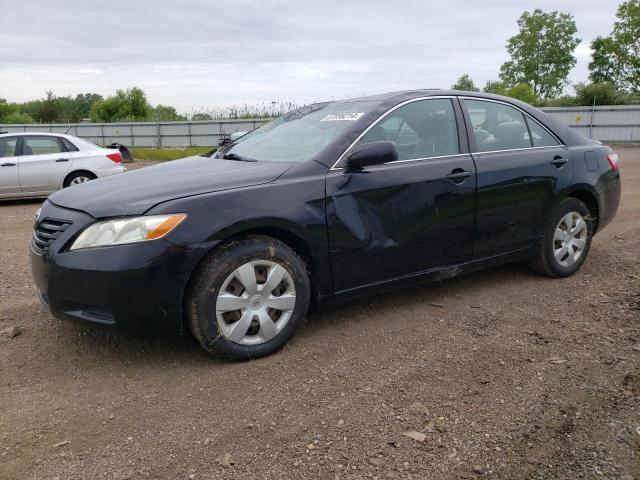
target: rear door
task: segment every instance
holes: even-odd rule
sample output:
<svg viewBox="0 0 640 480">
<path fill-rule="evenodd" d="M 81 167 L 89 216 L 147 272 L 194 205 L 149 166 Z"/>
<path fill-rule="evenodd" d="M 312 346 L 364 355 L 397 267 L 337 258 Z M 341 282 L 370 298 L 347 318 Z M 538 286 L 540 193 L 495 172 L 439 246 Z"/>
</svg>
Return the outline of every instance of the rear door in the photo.
<svg viewBox="0 0 640 480">
<path fill-rule="evenodd" d="M 19 158 L 17 155 L 18 137 L 0 137 L 0 195 L 17 193 L 21 192 L 19 177 Z"/>
<path fill-rule="evenodd" d="M 394 108 L 369 129 L 355 145 L 384 140 L 397 142 L 400 155 L 399 161 L 367 167 L 359 172 L 348 171 L 339 164 L 328 173 L 326 177 L 328 229 L 335 291 L 343 291 L 470 260 L 472 251 L 475 198 L 475 166 L 466 143 L 459 140 L 463 122 L 460 107 L 452 98 L 417 99 Z"/>
<path fill-rule="evenodd" d="M 510 104 L 492 100 L 467 98 L 462 101 L 470 131 L 470 142 L 477 169 L 477 214 L 474 247 L 474 259 L 484 258 L 525 248 L 533 244 L 542 233 L 547 216 L 555 204 L 559 193 L 570 184 L 573 174 L 573 165 L 568 149 L 546 128 L 524 112 Z"/>
<path fill-rule="evenodd" d="M 42 136 L 28 135 L 21 138 L 22 143 L 21 148 L 19 176 L 23 192 L 50 192 L 58 189 L 65 175 L 71 169 L 72 157 L 60 139 L 54 136 Z"/>
</svg>

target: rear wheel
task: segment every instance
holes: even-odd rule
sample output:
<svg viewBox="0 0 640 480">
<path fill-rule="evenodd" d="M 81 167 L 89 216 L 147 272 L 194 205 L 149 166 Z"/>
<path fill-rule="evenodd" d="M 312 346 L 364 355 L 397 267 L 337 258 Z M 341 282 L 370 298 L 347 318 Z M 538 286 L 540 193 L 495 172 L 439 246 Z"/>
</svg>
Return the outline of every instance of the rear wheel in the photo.
<svg viewBox="0 0 640 480">
<path fill-rule="evenodd" d="M 96 178 L 96 176 L 89 172 L 77 172 L 68 176 L 65 180 L 64 184 L 64 188 L 71 186 L 80 184 L 85 183 Z"/>
<path fill-rule="evenodd" d="M 567 198 L 559 205 L 551 217 L 546 229 L 544 237 L 540 243 L 537 256 L 531 262 L 532 267 L 538 272 L 551 277 L 566 277 L 578 271 L 586 259 L 589 252 L 593 233 L 593 223 L 591 219 L 589 210 L 583 202 L 574 198 Z"/>
<path fill-rule="evenodd" d="M 217 356 L 235 360 L 244 360 L 260 357 L 275 352 L 289 341 L 303 322 L 307 312 L 310 296 L 309 280 L 304 262 L 287 246 L 273 238 L 262 236 L 251 236 L 241 240 L 232 242 L 212 255 L 198 272 L 187 299 L 188 321 L 193 334 L 206 351 Z"/>
</svg>

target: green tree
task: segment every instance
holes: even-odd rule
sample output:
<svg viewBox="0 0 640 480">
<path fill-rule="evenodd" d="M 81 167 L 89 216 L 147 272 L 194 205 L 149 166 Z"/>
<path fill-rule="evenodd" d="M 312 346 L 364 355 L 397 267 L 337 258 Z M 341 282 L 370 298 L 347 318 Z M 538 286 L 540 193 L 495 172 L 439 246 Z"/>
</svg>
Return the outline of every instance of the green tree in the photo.
<svg viewBox="0 0 640 480">
<path fill-rule="evenodd" d="M 40 107 L 42 100 L 34 100 L 28 101 L 23 103 L 15 104 L 18 112 L 24 114 L 28 115 L 33 118 L 34 118 Z"/>
<path fill-rule="evenodd" d="M 79 116 L 75 110 L 75 103 L 72 97 L 68 96 L 66 97 L 59 97 L 58 99 L 61 109 L 60 121 L 64 122 L 76 122 L 80 120 Z"/>
<path fill-rule="evenodd" d="M 0 124 L 13 124 L 32 123 L 35 121 L 31 117 L 25 114 L 18 112 L 17 105 L 8 103 L 5 98 L 0 98 Z"/>
<path fill-rule="evenodd" d="M 640 0 L 630 0 L 620 5 L 616 13 L 617 20 L 614 24 L 612 34 L 608 37 L 598 37 L 590 44 L 593 51 L 592 61 L 589 65 L 590 79 L 594 82 L 613 82 L 620 88 L 630 92 L 640 92 Z"/>
<path fill-rule="evenodd" d="M 625 103 L 626 98 L 624 92 L 621 92 L 613 82 L 595 82 L 590 84 L 580 83 L 575 86 L 576 94 L 576 103 L 579 105 L 593 105 L 595 101 L 595 105 L 616 105 Z"/>
<path fill-rule="evenodd" d="M 506 95 L 508 88 L 503 82 L 499 81 L 488 81 L 483 89 L 483 92 L 488 93 L 499 95 Z"/>
<path fill-rule="evenodd" d="M 65 106 L 64 116 L 66 121 L 73 122 L 79 122 L 84 119 L 89 117 L 90 111 L 93 104 L 104 99 L 101 95 L 94 93 L 82 93 L 76 95 L 74 98 L 68 97 L 68 107 Z"/>
<path fill-rule="evenodd" d="M 16 108 L 15 106 L 8 103 L 6 99 L 2 98 L 0 98 L 0 119 L 2 119 L 16 112 Z"/>
<path fill-rule="evenodd" d="M 55 123 L 62 120 L 62 113 L 63 111 L 61 103 L 57 96 L 50 90 L 46 92 L 46 98 L 40 101 L 32 117 L 39 123 Z"/>
<path fill-rule="evenodd" d="M 579 105 L 575 96 L 569 95 L 562 95 L 562 96 L 551 98 L 553 99 L 548 99 L 543 102 L 543 106 L 550 107 L 574 106 Z"/>
<path fill-rule="evenodd" d="M 614 49 L 612 38 L 604 37 L 598 37 L 591 42 L 592 56 L 592 60 L 589 64 L 589 78 L 593 83 L 606 82 L 615 82 L 616 74 L 610 51 L 611 53 Z"/>
<path fill-rule="evenodd" d="M 508 96 L 522 101 L 528 103 L 532 105 L 536 105 L 540 103 L 540 99 L 535 93 L 533 89 L 530 84 L 526 83 L 521 83 L 510 88 L 506 92 L 506 96 Z"/>
<path fill-rule="evenodd" d="M 140 121 L 146 120 L 150 118 L 152 109 L 147 101 L 145 93 L 137 86 L 127 90 L 117 90 L 116 95 L 94 103 L 91 108 L 89 117 L 92 122 Z"/>
<path fill-rule="evenodd" d="M 501 66 L 500 78 L 507 86 L 512 87 L 525 82 L 530 85 L 535 95 L 540 98 L 548 98 L 559 94 L 568 82 L 567 77 L 576 62 L 573 52 L 581 40 L 574 35 L 577 31 L 576 25 L 572 15 L 555 11 L 547 14 L 538 8 L 532 13 L 525 11 L 518 20 L 519 33 L 509 39 L 506 48 L 512 59 Z"/>
<path fill-rule="evenodd" d="M 451 88 L 453 90 L 466 91 L 477 92 L 481 91 L 475 85 L 469 74 L 463 74 Z"/>
<path fill-rule="evenodd" d="M 196 113 L 192 115 L 191 116 L 191 120 L 194 121 L 201 121 L 212 120 L 212 116 L 210 114 L 206 113 Z"/>
<path fill-rule="evenodd" d="M 175 107 L 162 105 L 158 105 L 154 107 L 151 115 L 152 119 L 158 121 L 182 121 L 187 120 L 187 116 L 178 114 Z"/>
<path fill-rule="evenodd" d="M 83 94 L 78 94 L 74 97 L 63 97 L 59 98 L 62 108 L 62 121 L 75 123 L 89 117 L 92 104 L 103 99 L 101 95 L 93 93 L 85 93 Z"/>
<path fill-rule="evenodd" d="M 484 92 L 499 95 L 511 97 L 533 105 L 539 104 L 540 100 L 529 83 L 522 83 L 509 87 L 504 82 L 498 81 L 488 81 L 483 89 Z"/>
<path fill-rule="evenodd" d="M 0 124 L 29 124 L 34 123 L 34 119 L 28 115 L 20 112 L 15 112 L 0 118 Z"/>
</svg>

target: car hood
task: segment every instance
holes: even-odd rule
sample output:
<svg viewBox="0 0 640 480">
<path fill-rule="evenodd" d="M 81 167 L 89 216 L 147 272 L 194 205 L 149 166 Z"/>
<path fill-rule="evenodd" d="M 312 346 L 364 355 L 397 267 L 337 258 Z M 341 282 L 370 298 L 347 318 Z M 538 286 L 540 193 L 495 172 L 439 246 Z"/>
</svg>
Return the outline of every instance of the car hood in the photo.
<svg viewBox="0 0 640 480">
<path fill-rule="evenodd" d="M 248 186 L 263 184 L 275 180 L 289 168 L 292 164 L 276 162 L 248 162 L 219 159 L 211 157 L 193 156 L 100 179 L 64 189 L 52 195 L 49 200 L 58 206 L 83 211 L 97 218 L 126 215 L 140 215 L 159 203 L 183 197 Z"/>
</svg>

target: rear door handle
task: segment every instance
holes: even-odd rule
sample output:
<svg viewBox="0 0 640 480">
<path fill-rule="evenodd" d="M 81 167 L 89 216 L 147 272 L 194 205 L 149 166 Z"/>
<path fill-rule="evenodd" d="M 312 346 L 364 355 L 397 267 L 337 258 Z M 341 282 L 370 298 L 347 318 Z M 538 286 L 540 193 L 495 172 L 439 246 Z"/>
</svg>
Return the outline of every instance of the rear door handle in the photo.
<svg viewBox="0 0 640 480">
<path fill-rule="evenodd" d="M 56 159 L 55 162 L 66 162 L 70 160 L 67 158 L 58 158 L 60 159 Z"/>
<path fill-rule="evenodd" d="M 568 159 L 560 156 L 555 156 L 551 163 L 552 164 L 557 167 L 559 168 L 561 167 L 568 162 Z"/>
<path fill-rule="evenodd" d="M 450 174 L 446 175 L 446 178 L 452 180 L 456 183 L 460 183 L 465 180 L 464 179 L 468 177 L 473 176 L 473 173 L 459 168 L 453 170 Z"/>
<path fill-rule="evenodd" d="M 2 167 L 6 167 L 17 166 L 15 165 L 17 164 L 8 162 L 6 163 L 2 163 L 0 166 Z"/>
</svg>

